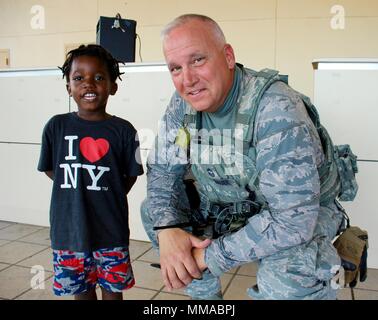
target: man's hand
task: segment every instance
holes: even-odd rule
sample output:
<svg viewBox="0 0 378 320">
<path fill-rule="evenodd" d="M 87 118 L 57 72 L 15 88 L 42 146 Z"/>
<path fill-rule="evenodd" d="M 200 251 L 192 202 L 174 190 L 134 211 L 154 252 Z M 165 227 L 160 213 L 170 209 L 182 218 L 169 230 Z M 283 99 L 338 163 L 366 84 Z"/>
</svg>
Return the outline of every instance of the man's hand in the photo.
<svg viewBox="0 0 378 320">
<path fill-rule="evenodd" d="M 195 278 L 200 278 L 202 273 L 191 253 L 193 248 L 205 249 L 211 242 L 209 239 L 201 240 L 189 233 L 179 228 L 172 228 L 160 231 L 158 235 L 160 252 L 160 260 L 162 275 L 164 283 L 169 290 L 182 288 L 190 283 Z"/>
</svg>

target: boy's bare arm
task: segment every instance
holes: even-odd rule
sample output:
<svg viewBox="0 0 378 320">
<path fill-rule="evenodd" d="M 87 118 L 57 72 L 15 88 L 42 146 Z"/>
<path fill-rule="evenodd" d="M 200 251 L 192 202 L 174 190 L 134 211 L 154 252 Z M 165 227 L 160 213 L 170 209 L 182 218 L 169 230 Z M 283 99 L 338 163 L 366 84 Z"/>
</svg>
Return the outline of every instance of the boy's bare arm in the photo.
<svg viewBox="0 0 378 320">
<path fill-rule="evenodd" d="M 125 184 L 126 194 L 128 194 L 128 193 L 134 184 L 136 182 L 137 178 L 136 176 L 130 176 L 125 177 Z"/>
<path fill-rule="evenodd" d="M 54 177 L 53 171 L 45 171 L 45 173 L 52 181 Z"/>
</svg>

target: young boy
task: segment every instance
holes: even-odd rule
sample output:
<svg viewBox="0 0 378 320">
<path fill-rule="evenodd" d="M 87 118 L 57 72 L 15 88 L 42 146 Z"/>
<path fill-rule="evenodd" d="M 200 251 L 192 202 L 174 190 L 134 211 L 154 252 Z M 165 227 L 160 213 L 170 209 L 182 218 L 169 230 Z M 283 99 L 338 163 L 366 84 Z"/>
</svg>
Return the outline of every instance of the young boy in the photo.
<svg viewBox="0 0 378 320">
<path fill-rule="evenodd" d="M 101 288 L 103 299 L 122 299 L 122 290 L 130 288 L 135 284 L 128 251 L 129 238 L 127 194 L 135 182 L 138 175 L 143 174 L 135 128 L 127 121 L 106 113 L 106 106 L 109 95 L 114 95 L 117 90 L 116 80 L 120 75 L 118 63 L 105 49 L 97 45 L 82 46 L 67 53 L 67 58 L 61 69 L 66 80 L 67 91 L 77 104 L 79 111 L 55 116 L 48 121 L 43 131 L 41 152 L 38 170 L 46 173 L 53 181 L 53 186 L 50 210 L 51 237 L 53 253 L 54 273 L 54 293 L 59 296 L 66 295 L 74 295 L 76 299 L 97 299 L 95 288 L 97 283 Z"/>
</svg>

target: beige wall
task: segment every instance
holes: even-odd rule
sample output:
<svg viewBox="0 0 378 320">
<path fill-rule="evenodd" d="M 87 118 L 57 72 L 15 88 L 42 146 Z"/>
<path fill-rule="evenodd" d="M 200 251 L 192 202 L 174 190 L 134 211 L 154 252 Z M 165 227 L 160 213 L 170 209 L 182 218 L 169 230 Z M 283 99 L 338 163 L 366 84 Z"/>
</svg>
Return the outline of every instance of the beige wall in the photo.
<svg viewBox="0 0 378 320">
<path fill-rule="evenodd" d="M 251 68 L 258 69 L 265 67 L 275 68 L 289 75 L 291 86 L 313 97 L 313 72 L 311 63 L 314 58 L 337 57 L 378 57 L 378 0 L 190 0 L 58 0 L 0 0 L 0 49 L 10 49 L 11 68 L 22 68 L 52 66 L 57 66 L 63 64 L 65 45 L 72 43 L 94 43 L 96 38 L 95 31 L 98 16 L 114 16 L 117 11 L 124 17 L 137 20 L 137 30 L 142 42 L 142 56 L 144 62 L 163 61 L 160 42 L 160 31 L 165 24 L 179 14 L 193 12 L 209 15 L 221 25 L 229 42 L 234 46 L 238 61 Z M 30 10 L 36 4 L 43 6 L 45 10 L 45 30 L 32 30 L 30 23 L 34 15 Z M 333 16 L 330 9 L 335 5 L 341 5 L 345 10 L 345 28 L 336 30 L 331 29 L 331 20 Z"/>
</svg>

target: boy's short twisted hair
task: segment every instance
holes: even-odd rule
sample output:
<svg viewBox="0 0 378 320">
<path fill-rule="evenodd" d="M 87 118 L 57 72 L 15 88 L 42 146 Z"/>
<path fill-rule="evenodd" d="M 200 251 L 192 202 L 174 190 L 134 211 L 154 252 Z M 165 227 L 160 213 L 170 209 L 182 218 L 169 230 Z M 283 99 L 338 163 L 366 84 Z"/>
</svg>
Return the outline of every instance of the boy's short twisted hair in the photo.
<svg viewBox="0 0 378 320">
<path fill-rule="evenodd" d="M 72 63 L 75 58 L 81 56 L 91 56 L 96 57 L 100 60 L 105 64 L 107 68 L 112 82 L 116 82 L 117 78 L 121 79 L 120 75 L 124 74 L 119 71 L 119 61 L 117 60 L 105 49 L 101 45 L 90 44 L 88 45 L 81 45 L 77 48 L 72 50 L 67 53 L 66 60 L 61 68 L 59 67 L 63 73 L 63 79 L 65 76 L 68 83 L 69 79 L 69 75 L 71 70 Z"/>
</svg>

